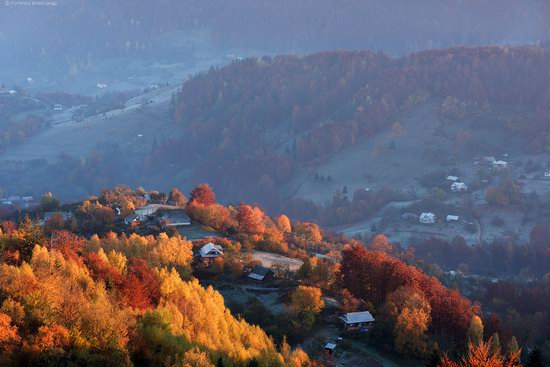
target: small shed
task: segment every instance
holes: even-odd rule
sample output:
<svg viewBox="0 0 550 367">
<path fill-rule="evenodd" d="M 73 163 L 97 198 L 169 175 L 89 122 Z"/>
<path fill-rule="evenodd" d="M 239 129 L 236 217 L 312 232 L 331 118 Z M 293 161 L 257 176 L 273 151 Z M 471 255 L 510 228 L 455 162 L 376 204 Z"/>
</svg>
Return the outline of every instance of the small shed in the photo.
<svg viewBox="0 0 550 367">
<path fill-rule="evenodd" d="M 459 178 L 456 176 L 447 176 L 446 180 L 454 182 L 458 181 Z"/>
<path fill-rule="evenodd" d="M 273 272 L 268 268 L 261 266 L 257 266 L 253 268 L 251 272 L 247 275 L 249 279 L 256 281 L 263 281 L 267 279 L 272 276 Z"/>
<path fill-rule="evenodd" d="M 457 221 L 459 220 L 459 216 L 457 215 L 447 215 L 446 220 L 448 222 L 452 222 Z"/>
<path fill-rule="evenodd" d="M 324 346 L 324 351 L 329 354 L 332 355 L 334 353 L 336 346 L 336 344 L 332 342 L 327 342 Z"/>
</svg>

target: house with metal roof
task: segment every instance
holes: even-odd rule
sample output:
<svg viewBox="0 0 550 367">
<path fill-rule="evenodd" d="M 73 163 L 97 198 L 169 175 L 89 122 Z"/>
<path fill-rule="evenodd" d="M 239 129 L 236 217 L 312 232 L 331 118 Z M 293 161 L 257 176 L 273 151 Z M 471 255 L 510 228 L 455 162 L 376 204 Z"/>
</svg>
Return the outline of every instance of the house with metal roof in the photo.
<svg viewBox="0 0 550 367">
<path fill-rule="evenodd" d="M 446 222 L 452 222 L 457 221 L 459 220 L 459 216 L 457 215 L 447 215 L 446 218 Z"/>
<path fill-rule="evenodd" d="M 339 317 L 343 324 L 347 328 L 364 328 L 370 326 L 374 323 L 375 319 L 369 311 L 362 311 L 360 312 L 353 312 L 347 313 Z"/>
<path fill-rule="evenodd" d="M 223 256 L 223 249 L 220 245 L 216 245 L 211 242 L 210 242 L 200 248 L 199 252 L 199 256 L 202 258 L 214 258 L 218 257 Z"/>
</svg>

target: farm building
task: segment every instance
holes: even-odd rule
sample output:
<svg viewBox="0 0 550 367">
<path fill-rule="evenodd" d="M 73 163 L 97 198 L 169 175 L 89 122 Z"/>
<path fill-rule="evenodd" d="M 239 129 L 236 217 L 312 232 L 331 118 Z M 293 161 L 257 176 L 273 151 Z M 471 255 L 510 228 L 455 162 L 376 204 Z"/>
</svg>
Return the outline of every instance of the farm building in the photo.
<svg viewBox="0 0 550 367">
<path fill-rule="evenodd" d="M 169 205 L 161 204 L 147 204 L 149 205 L 142 206 L 135 209 L 134 212 L 137 216 L 144 217 L 149 216 L 154 214 L 158 211 L 162 209 L 181 209 L 181 208 Z"/>
<path fill-rule="evenodd" d="M 331 342 L 327 342 L 324 346 L 324 351 L 330 355 L 332 355 L 334 352 L 336 348 L 336 343 Z"/>
<path fill-rule="evenodd" d="M 246 276 L 251 279 L 256 281 L 260 281 L 267 280 L 268 278 L 272 276 L 273 272 L 268 268 L 261 266 L 257 266 L 252 269 L 252 271 Z"/>
<path fill-rule="evenodd" d="M 135 214 L 131 214 L 124 218 L 124 220 L 125 224 L 129 226 L 137 226 L 143 219 L 143 218 Z"/>
<path fill-rule="evenodd" d="M 447 215 L 446 220 L 448 222 L 458 221 L 459 220 L 459 216 L 457 215 Z"/>
<path fill-rule="evenodd" d="M 454 192 L 463 192 L 467 191 L 467 185 L 462 182 L 454 182 L 451 186 L 451 191 Z"/>
<path fill-rule="evenodd" d="M 371 313 L 367 311 L 363 311 L 361 312 L 353 312 L 347 313 L 339 317 L 343 324 L 346 329 L 355 328 L 362 328 L 370 326 L 374 323 L 375 320 Z"/>
<path fill-rule="evenodd" d="M 426 224 L 431 224 L 435 223 L 436 219 L 436 215 L 430 212 L 424 212 L 420 215 L 419 220 L 420 222 Z"/>
</svg>

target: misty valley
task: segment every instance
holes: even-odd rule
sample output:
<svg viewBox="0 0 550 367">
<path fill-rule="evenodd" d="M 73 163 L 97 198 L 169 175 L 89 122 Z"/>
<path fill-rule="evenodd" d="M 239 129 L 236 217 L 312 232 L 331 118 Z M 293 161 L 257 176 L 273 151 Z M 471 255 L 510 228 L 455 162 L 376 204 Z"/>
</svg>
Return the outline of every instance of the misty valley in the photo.
<svg viewBox="0 0 550 367">
<path fill-rule="evenodd" d="M 545 1 L 426 1 L 421 4 L 402 0 L 331 1 L 165 0 L 157 2 L 60 1 L 46 2 L 9 1 L 0 5 L 0 110 L 0 366 L 156 366 L 175 367 L 324 366 L 535 367 L 550 365 L 550 9 Z"/>
</svg>

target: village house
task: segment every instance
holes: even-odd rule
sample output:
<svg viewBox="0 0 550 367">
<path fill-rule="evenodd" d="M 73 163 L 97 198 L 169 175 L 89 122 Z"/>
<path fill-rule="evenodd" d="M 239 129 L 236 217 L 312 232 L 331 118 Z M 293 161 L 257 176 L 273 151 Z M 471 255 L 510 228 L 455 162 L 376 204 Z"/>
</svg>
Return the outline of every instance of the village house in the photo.
<svg viewBox="0 0 550 367">
<path fill-rule="evenodd" d="M 127 216 L 126 216 L 124 220 L 124 223 L 128 226 L 134 227 L 139 225 L 143 219 L 143 218 L 135 214 L 131 214 Z"/>
<path fill-rule="evenodd" d="M 446 180 L 449 181 L 456 182 L 459 178 L 456 176 L 447 176 Z"/>
<path fill-rule="evenodd" d="M 210 242 L 200 248 L 199 252 L 199 256 L 204 259 L 207 258 L 215 258 L 220 257 L 224 255 L 223 250 L 223 249 L 220 245 L 216 245 L 211 242 Z"/>
<path fill-rule="evenodd" d="M 424 212 L 420 215 L 419 220 L 420 222 L 426 224 L 432 224 L 436 222 L 436 215 L 430 212 Z"/>
<path fill-rule="evenodd" d="M 359 329 L 371 327 L 375 320 L 371 313 L 367 311 L 362 311 L 360 312 L 353 312 L 347 313 L 339 317 L 343 324 L 346 329 Z"/>
<path fill-rule="evenodd" d="M 134 210 L 134 214 L 135 214 L 143 218 L 153 215 L 158 211 L 162 209 L 166 209 L 170 210 L 177 209 L 181 209 L 181 208 L 174 206 L 163 204 L 150 204 L 143 206 L 139 207 Z"/>
<path fill-rule="evenodd" d="M 446 220 L 446 222 L 452 222 L 457 221 L 459 220 L 459 216 L 457 215 L 447 215 Z"/>
<path fill-rule="evenodd" d="M 467 185 L 462 182 L 454 182 L 451 186 L 451 191 L 454 192 L 463 192 L 467 191 Z"/>
<path fill-rule="evenodd" d="M 253 268 L 251 272 L 247 275 L 249 279 L 256 281 L 263 281 L 268 279 L 272 277 L 273 273 L 271 269 L 261 266 L 257 266 Z"/>
</svg>

